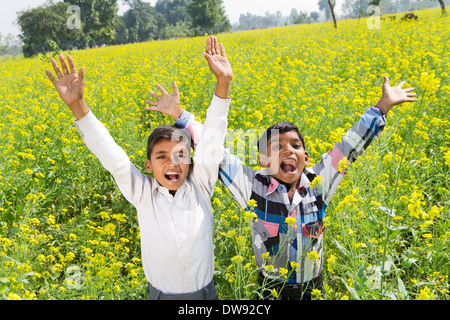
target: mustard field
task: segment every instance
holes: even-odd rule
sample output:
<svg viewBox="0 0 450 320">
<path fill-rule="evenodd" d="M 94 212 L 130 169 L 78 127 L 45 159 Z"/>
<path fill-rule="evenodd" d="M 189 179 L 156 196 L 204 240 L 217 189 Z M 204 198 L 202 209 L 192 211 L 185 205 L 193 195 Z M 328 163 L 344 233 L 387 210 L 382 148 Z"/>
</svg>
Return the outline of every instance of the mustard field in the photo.
<svg viewBox="0 0 450 320">
<path fill-rule="evenodd" d="M 258 168 L 251 137 L 276 122 L 292 121 L 303 131 L 312 164 L 316 163 L 381 95 L 382 76 L 388 75 L 392 86 L 406 79 L 405 88 L 414 87 L 419 102 L 398 105 L 389 113 L 385 130 L 349 170 L 327 210 L 324 257 L 325 296 L 313 295 L 317 299 L 449 299 L 450 249 L 450 80 L 450 40 L 449 15 L 442 17 L 439 9 L 415 12 L 418 21 L 400 21 L 401 13 L 394 19 L 381 20 L 379 29 L 369 29 L 366 19 L 339 21 L 337 31 L 330 22 L 216 35 L 225 47 L 234 72 L 228 123 L 236 141 L 245 141 L 247 146 L 235 151 L 250 167 Z M 135 210 L 123 197 L 109 174 L 86 148 L 73 124 L 74 118 L 44 73 L 52 65 L 42 57 L 28 58 L 0 58 L 0 299 L 147 299 L 147 285 L 141 265 L 138 223 Z M 85 100 L 133 162 L 144 171 L 147 136 L 156 126 L 173 122 L 168 116 L 143 110 L 157 82 L 168 89 L 175 79 L 181 92 L 182 106 L 203 121 L 215 87 L 215 80 L 202 55 L 206 37 L 151 42 L 70 52 L 78 67 L 86 67 Z M 218 181 L 212 201 L 214 210 L 215 282 L 220 299 L 253 299 L 258 288 L 248 218 Z"/>
</svg>

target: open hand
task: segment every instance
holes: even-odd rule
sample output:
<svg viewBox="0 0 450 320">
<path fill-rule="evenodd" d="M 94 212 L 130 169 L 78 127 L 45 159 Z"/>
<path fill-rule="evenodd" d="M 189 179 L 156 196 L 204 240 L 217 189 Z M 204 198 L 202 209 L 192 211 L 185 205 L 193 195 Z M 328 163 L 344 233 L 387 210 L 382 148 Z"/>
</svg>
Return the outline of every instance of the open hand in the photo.
<svg viewBox="0 0 450 320">
<path fill-rule="evenodd" d="M 222 43 L 218 44 L 216 37 L 211 36 L 207 39 L 206 46 L 206 50 L 202 54 L 207 61 L 210 69 L 215 76 L 217 80 L 215 95 L 223 99 L 227 99 L 229 94 L 230 86 L 233 76 L 233 72 L 225 52 L 225 49 Z"/>
<path fill-rule="evenodd" d="M 209 66 L 211 70 L 218 80 L 223 79 L 231 81 L 233 76 L 233 72 L 225 52 L 225 49 L 222 43 L 218 44 L 217 38 L 211 35 L 207 40 L 206 45 L 206 49 L 203 55 L 207 61 Z"/>
<path fill-rule="evenodd" d="M 393 87 L 390 86 L 388 77 L 384 75 L 384 82 L 382 86 L 382 90 L 383 94 L 381 98 L 375 107 L 381 110 L 383 114 L 387 114 L 387 112 L 394 106 L 406 102 L 414 102 L 418 100 L 413 98 L 417 94 L 411 91 L 415 90 L 412 88 L 404 89 L 402 88 L 406 81 L 400 82 L 397 86 Z"/>
<path fill-rule="evenodd" d="M 180 97 L 178 88 L 175 81 L 173 83 L 173 93 L 169 94 L 163 87 L 158 84 L 155 85 L 161 93 L 163 95 L 161 96 L 157 94 L 152 91 L 149 92 L 151 96 L 159 101 L 155 101 L 147 100 L 144 102 L 155 107 L 145 107 L 146 110 L 151 111 L 155 111 L 163 113 L 172 117 L 176 122 L 184 110 L 180 105 Z"/>
<path fill-rule="evenodd" d="M 84 79 L 84 68 L 81 68 L 78 75 L 77 74 L 74 61 L 71 56 L 67 56 L 70 72 L 68 68 L 63 55 L 58 55 L 61 63 L 62 71 L 59 68 L 54 58 L 51 61 L 58 80 L 56 80 L 50 71 L 46 69 L 46 75 L 51 81 L 53 83 L 61 98 L 71 109 L 77 119 L 79 119 L 86 114 L 88 110 L 83 100 L 85 82 Z"/>
</svg>

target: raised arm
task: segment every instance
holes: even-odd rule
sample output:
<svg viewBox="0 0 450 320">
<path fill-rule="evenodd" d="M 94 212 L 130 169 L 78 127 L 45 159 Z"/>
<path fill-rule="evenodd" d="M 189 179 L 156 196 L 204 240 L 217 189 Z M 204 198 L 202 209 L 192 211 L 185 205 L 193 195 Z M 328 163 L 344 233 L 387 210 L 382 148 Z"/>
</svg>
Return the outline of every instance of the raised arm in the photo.
<svg viewBox="0 0 450 320">
<path fill-rule="evenodd" d="M 180 97 L 178 88 L 175 82 L 173 82 L 173 93 L 169 94 L 160 84 L 155 84 L 162 95 L 159 95 L 150 90 L 150 95 L 157 101 L 149 100 L 144 101 L 154 107 L 145 107 L 146 110 L 159 112 L 171 116 L 175 123 L 179 128 L 187 129 L 190 133 L 193 140 L 194 148 L 203 132 L 203 126 L 200 122 L 196 121 L 194 115 L 184 110 L 180 104 Z M 227 58 L 224 46 L 222 43 L 219 44 L 216 37 L 211 36 L 207 39 L 205 51 L 202 54 L 205 58 L 211 71 L 216 76 L 216 85 L 215 96 L 222 99 L 228 99 L 230 87 L 233 76 L 232 68 Z"/>
<path fill-rule="evenodd" d="M 51 60 L 54 70 L 58 78 L 57 81 L 49 70 L 45 70 L 48 77 L 54 85 L 61 98 L 69 107 L 76 119 L 80 119 L 86 115 L 89 111 L 89 110 L 83 98 L 84 94 L 84 87 L 85 83 L 84 79 L 85 71 L 84 67 L 81 68 L 78 75 L 77 75 L 75 63 L 70 55 L 67 58 L 69 64 L 70 72 L 65 61 L 64 56 L 59 55 L 61 66 L 63 71 L 61 72 L 54 58 Z"/>
<path fill-rule="evenodd" d="M 350 128 L 341 141 L 335 144 L 332 150 L 322 156 L 321 161 L 312 167 L 312 171 L 317 175 L 322 177 L 321 187 L 327 192 L 324 195 L 324 201 L 326 205 L 328 204 L 334 194 L 346 171 L 346 167 L 357 159 L 371 143 L 383 130 L 385 126 L 386 115 L 393 106 L 406 102 L 413 102 L 418 100 L 413 98 L 416 94 L 412 92 L 414 88 L 402 89 L 404 81 L 395 87 L 390 87 L 388 78 L 384 76 L 384 82 L 382 88 L 383 94 L 379 101 L 374 107 L 368 108 L 357 123 Z M 307 168 L 306 173 L 311 169 Z"/>
<path fill-rule="evenodd" d="M 85 103 L 83 98 L 84 90 L 84 68 L 81 68 L 79 74 L 77 75 L 74 61 L 70 56 L 66 57 L 69 63 L 70 71 L 69 70 L 63 56 L 59 56 L 63 72 L 61 72 L 55 60 L 52 58 L 52 64 L 58 79 L 57 81 L 50 71 L 46 69 L 46 74 L 54 85 L 61 98 L 69 107 L 76 119 L 75 125 L 79 132 L 82 139 L 91 152 L 95 155 L 105 169 L 109 171 L 113 176 L 119 188 L 126 199 L 134 205 L 137 206 L 142 198 L 138 191 L 143 190 L 143 186 L 147 178 L 130 162 L 128 157 L 124 150 L 117 145 L 104 125 L 95 116 L 89 109 Z"/>
</svg>

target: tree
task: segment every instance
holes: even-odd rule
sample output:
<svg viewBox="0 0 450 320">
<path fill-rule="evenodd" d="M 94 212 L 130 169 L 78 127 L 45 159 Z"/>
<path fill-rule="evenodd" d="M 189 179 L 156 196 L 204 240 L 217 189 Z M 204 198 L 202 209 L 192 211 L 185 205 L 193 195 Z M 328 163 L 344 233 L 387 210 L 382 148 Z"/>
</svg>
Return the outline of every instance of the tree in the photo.
<svg viewBox="0 0 450 320">
<path fill-rule="evenodd" d="M 0 56 L 3 55 L 16 55 L 22 52 L 20 42 L 18 38 L 10 34 L 6 35 L 8 36 L 3 36 L 0 32 Z"/>
<path fill-rule="evenodd" d="M 370 5 L 379 6 L 381 1 L 382 0 L 369 0 L 369 7 Z"/>
<path fill-rule="evenodd" d="M 310 18 L 308 16 L 308 12 L 306 11 L 301 11 L 292 19 L 292 23 L 295 24 L 301 24 L 310 22 Z M 292 17 L 292 13 L 291 11 L 291 15 Z"/>
<path fill-rule="evenodd" d="M 175 26 L 178 22 L 190 22 L 192 21 L 191 17 L 188 13 L 186 8 L 190 1 L 191 0 L 157 0 L 155 6 L 156 12 L 161 14 L 164 16 L 167 23 L 169 25 Z"/>
<path fill-rule="evenodd" d="M 330 20 L 331 16 L 330 8 L 327 0 L 319 0 L 318 2 L 319 10 L 324 12 L 325 14 L 325 19 L 326 21 Z"/>
<path fill-rule="evenodd" d="M 125 3 L 129 5 L 130 9 L 124 13 L 123 19 L 126 27 L 128 30 L 128 42 L 140 42 L 147 41 L 151 39 L 155 38 L 158 30 L 158 23 L 157 14 L 155 8 L 148 3 L 141 0 L 125 0 Z"/>
<path fill-rule="evenodd" d="M 334 27 L 337 28 L 337 23 L 334 11 L 335 6 L 336 2 L 336 0 L 328 0 L 328 2 L 330 9 L 331 13 L 334 23 Z"/>
<path fill-rule="evenodd" d="M 367 9 L 369 5 L 369 0 L 345 0 L 343 4 L 342 5 L 342 10 L 345 17 L 352 18 L 364 16 L 368 15 L 367 14 Z"/>
<path fill-rule="evenodd" d="M 82 25 L 83 39 L 79 39 L 84 43 L 84 47 L 87 47 L 90 42 L 94 44 L 111 42 L 114 38 L 115 34 L 114 22 L 115 23 L 118 11 L 117 0 L 64 0 L 64 2 L 70 5 L 78 6 L 80 9 L 80 16 Z"/>
<path fill-rule="evenodd" d="M 212 33 L 224 32 L 229 31 L 231 27 L 230 23 L 228 19 L 225 15 L 225 11 L 222 0 L 192 0 L 187 6 L 187 11 L 191 18 L 194 28 L 196 28 L 198 34 L 202 34 L 206 32 L 211 34 Z"/>
<path fill-rule="evenodd" d="M 446 11 L 445 9 L 445 5 L 443 0 L 438 0 L 439 4 L 440 4 L 441 8 L 442 15 L 445 15 Z"/>
<path fill-rule="evenodd" d="M 62 49 L 67 49 L 71 48 L 73 41 L 82 36 L 82 32 L 76 29 L 70 30 L 66 25 L 69 15 L 67 11 L 69 4 L 61 2 L 55 3 L 49 2 L 44 5 L 28 10 L 19 12 L 17 22 L 21 30 L 20 37 L 23 43 L 22 50 L 25 57 L 30 57 L 39 53 L 44 53 L 53 50 L 56 46 Z"/>
<path fill-rule="evenodd" d="M 319 13 L 315 11 L 314 11 L 310 13 L 310 16 L 313 21 L 317 22 L 319 18 Z"/>
</svg>

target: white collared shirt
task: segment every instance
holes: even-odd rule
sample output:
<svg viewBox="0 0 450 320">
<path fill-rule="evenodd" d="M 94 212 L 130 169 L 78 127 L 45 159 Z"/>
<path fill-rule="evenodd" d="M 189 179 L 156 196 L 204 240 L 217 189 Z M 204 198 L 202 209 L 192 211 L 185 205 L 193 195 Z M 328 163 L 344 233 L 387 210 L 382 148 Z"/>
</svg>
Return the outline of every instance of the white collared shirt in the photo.
<svg viewBox="0 0 450 320">
<path fill-rule="evenodd" d="M 190 293 L 201 289 L 212 281 L 214 268 L 213 233 L 213 214 L 210 200 L 218 177 L 219 164 L 223 157 L 223 148 L 227 125 L 227 114 L 231 99 L 221 99 L 215 95 L 208 110 L 202 137 L 196 146 L 193 169 L 174 196 L 154 178 L 143 174 L 132 164 L 123 149 L 118 146 L 102 123 L 91 112 L 74 123 L 86 145 L 112 175 L 125 198 L 136 207 L 140 231 L 142 260 L 145 276 L 152 286 L 168 294 Z"/>
</svg>

